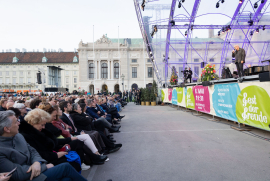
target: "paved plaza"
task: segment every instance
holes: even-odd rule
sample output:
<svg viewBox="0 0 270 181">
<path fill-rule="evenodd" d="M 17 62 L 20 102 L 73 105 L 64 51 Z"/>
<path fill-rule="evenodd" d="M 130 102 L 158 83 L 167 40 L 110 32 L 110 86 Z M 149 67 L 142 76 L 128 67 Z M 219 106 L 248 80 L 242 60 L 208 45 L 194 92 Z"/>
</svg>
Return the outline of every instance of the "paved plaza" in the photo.
<svg viewBox="0 0 270 181">
<path fill-rule="evenodd" d="M 109 155 L 110 160 L 103 165 L 98 166 L 94 166 L 89 170 L 82 173 L 90 181 L 104 181 L 111 179 L 114 181 L 197 181 L 217 181 L 226 180 L 230 181 L 234 180 L 241 181 L 264 181 L 269 180 L 270 160 L 270 142 L 230 128 L 231 122 L 213 122 L 201 117 L 196 117 L 190 112 L 185 112 L 169 106 L 137 106 L 130 102 L 120 114 L 126 115 L 121 124 L 122 126 L 120 133 L 114 133 L 116 141 L 124 145 L 118 152 Z M 270 138 L 269 133 L 255 129 L 254 133 Z"/>
</svg>

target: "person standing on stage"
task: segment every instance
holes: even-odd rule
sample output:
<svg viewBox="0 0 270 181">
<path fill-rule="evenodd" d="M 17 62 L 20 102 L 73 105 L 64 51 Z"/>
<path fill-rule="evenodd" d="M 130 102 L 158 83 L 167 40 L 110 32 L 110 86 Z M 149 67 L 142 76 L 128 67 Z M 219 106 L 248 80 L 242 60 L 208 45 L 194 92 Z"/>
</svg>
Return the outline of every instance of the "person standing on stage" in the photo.
<svg viewBox="0 0 270 181">
<path fill-rule="evenodd" d="M 187 74 L 188 72 L 187 79 L 191 80 L 190 81 L 191 84 L 192 75 L 193 73 L 190 67 L 188 71 Z"/>
<path fill-rule="evenodd" d="M 238 74 L 240 78 L 244 76 L 243 66 L 245 62 L 245 59 L 246 55 L 245 50 L 239 47 L 239 45 L 235 45 L 234 48 L 234 50 L 232 52 L 232 57 L 235 57 L 235 62 L 237 69 Z"/>
</svg>

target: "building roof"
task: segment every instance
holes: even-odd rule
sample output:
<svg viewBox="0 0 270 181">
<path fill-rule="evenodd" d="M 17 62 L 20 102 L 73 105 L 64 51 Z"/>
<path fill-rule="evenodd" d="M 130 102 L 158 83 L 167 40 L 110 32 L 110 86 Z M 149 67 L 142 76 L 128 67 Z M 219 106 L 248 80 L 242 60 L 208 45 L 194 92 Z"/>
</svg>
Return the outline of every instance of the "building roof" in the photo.
<svg viewBox="0 0 270 181">
<path fill-rule="evenodd" d="M 45 57 L 47 58 L 47 62 L 42 62 L 43 56 L 44 58 L 44 53 L 42 52 L 27 52 L 21 53 L 23 52 L 16 53 L 16 57 L 18 58 L 18 62 L 17 63 L 13 63 L 13 59 L 15 56 L 15 52 L 8 52 L 4 53 L 0 53 L 0 64 L 3 63 L 11 63 L 15 64 L 30 63 L 45 63 L 43 64 L 50 63 L 79 63 L 77 62 L 73 62 L 73 59 L 75 55 L 78 57 L 78 53 L 75 54 L 74 52 L 45 52 Z"/>
</svg>

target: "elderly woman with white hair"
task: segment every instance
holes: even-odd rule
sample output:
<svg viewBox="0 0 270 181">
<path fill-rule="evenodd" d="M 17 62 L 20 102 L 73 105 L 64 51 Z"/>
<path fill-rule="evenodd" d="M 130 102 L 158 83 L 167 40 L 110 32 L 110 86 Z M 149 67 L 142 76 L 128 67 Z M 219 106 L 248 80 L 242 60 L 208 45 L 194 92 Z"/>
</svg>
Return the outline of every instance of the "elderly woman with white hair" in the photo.
<svg viewBox="0 0 270 181">
<path fill-rule="evenodd" d="M 24 121 L 24 118 L 27 113 L 26 106 L 22 103 L 16 103 L 12 106 L 15 108 L 19 109 L 21 113 L 21 115 L 19 117 L 20 121 Z"/>
</svg>

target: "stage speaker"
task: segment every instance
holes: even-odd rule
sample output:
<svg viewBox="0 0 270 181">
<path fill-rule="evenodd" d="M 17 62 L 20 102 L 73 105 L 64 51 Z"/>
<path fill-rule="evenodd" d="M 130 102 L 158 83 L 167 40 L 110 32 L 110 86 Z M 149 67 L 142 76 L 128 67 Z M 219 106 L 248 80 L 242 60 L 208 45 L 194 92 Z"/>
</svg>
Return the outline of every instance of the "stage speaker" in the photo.
<svg viewBox="0 0 270 181">
<path fill-rule="evenodd" d="M 261 73 L 260 72 L 259 77 L 260 82 L 263 82 L 270 81 L 269 72 L 263 72 L 265 73 Z"/>
<path fill-rule="evenodd" d="M 201 68 L 204 68 L 205 64 L 205 62 L 201 62 Z"/>
<path fill-rule="evenodd" d="M 233 78 L 233 77 L 229 68 L 230 67 L 226 67 L 225 70 L 226 74 L 226 78 Z"/>
<path fill-rule="evenodd" d="M 38 84 L 42 84 L 41 77 L 41 73 L 39 73 L 41 72 L 37 73 L 37 82 Z"/>
</svg>

